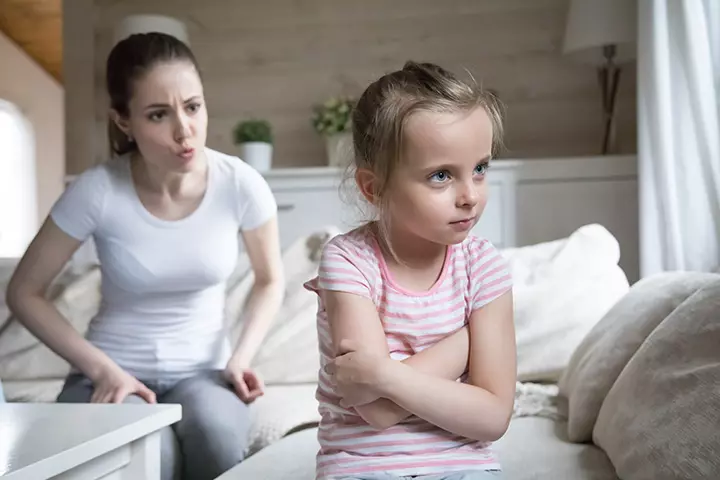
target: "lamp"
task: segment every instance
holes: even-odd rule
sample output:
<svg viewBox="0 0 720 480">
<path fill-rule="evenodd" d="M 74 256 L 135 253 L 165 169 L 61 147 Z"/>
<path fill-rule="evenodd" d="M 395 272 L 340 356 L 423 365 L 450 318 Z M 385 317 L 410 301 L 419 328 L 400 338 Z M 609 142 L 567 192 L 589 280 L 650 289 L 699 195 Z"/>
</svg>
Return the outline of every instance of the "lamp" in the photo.
<svg viewBox="0 0 720 480">
<path fill-rule="evenodd" d="M 131 15 L 122 19 L 115 28 L 113 38 L 113 45 L 133 34 L 140 33 L 158 32 L 171 35 L 189 45 L 189 41 L 187 29 L 184 23 L 179 20 L 172 17 L 160 15 Z"/>
<path fill-rule="evenodd" d="M 604 129 L 602 153 L 607 155 L 614 147 L 614 117 L 616 98 L 621 69 L 620 65 L 635 60 L 636 54 L 637 0 L 571 0 L 567 20 L 563 48 L 563 52 L 577 61 L 597 66 L 602 98 Z"/>
</svg>

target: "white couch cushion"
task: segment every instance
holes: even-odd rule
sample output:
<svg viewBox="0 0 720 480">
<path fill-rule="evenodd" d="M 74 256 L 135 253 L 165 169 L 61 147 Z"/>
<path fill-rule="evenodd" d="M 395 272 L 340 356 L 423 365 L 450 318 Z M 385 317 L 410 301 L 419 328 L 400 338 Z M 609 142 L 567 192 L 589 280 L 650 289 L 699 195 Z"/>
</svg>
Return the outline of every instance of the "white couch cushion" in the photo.
<svg viewBox="0 0 720 480">
<path fill-rule="evenodd" d="M 570 443 L 564 435 L 564 424 L 543 418 L 529 417 L 512 420 L 508 433 L 494 445 L 503 466 L 504 478 L 515 480 L 571 479 L 576 480 L 618 480 L 612 465 L 603 451 L 592 445 Z M 315 480 L 315 459 L 319 447 L 316 427 L 292 434 L 257 453 L 223 475 L 218 480 L 264 479 L 269 480 Z"/>
<path fill-rule="evenodd" d="M 513 293 L 514 299 L 518 365 L 518 380 L 523 381 L 558 381 L 572 354 L 588 332 L 629 289 L 628 280 L 618 264 L 620 255 L 618 242 L 608 230 L 596 223 L 579 228 L 567 238 L 529 246 L 503 250 L 503 254 L 511 264 L 514 284 Z"/>
</svg>

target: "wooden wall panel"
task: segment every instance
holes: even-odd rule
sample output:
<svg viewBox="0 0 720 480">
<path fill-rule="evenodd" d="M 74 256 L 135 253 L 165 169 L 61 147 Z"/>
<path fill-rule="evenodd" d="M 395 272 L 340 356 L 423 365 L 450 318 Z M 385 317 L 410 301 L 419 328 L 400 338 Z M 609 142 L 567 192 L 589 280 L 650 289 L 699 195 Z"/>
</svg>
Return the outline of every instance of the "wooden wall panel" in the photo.
<svg viewBox="0 0 720 480">
<path fill-rule="evenodd" d="M 489 87 L 496 89 L 507 106 L 506 156 L 518 158 L 597 155 L 602 135 L 600 94 L 594 69 L 571 61 L 560 53 L 568 0 L 368 0 L 363 2 L 343 0 L 268 0 L 261 2 L 239 2 L 232 0 L 95 0 L 95 114 L 99 127 L 98 160 L 106 153 L 106 145 L 101 137 L 106 114 L 103 72 L 113 24 L 129 13 L 158 13 L 176 16 L 188 24 L 191 45 L 203 69 L 210 119 L 209 146 L 228 152 L 235 152 L 230 133 L 236 121 L 253 115 L 268 118 L 276 131 L 275 163 L 277 167 L 322 165 L 325 161 L 323 141 L 310 127 L 311 105 L 335 94 L 359 94 L 368 82 L 387 71 L 401 67 L 406 59 L 433 61 L 461 74 L 465 69 Z M 633 65 L 622 80 L 618 103 L 618 137 L 621 154 L 636 152 L 635 105 L 635 74 Z"/>
</svg>

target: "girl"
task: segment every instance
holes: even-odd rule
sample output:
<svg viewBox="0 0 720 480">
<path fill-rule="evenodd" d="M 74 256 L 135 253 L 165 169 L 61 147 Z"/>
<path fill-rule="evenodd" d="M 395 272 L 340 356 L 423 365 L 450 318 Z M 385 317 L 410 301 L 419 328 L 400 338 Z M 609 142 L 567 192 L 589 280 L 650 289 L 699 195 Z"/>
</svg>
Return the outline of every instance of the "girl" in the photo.
<svg viewBox="0 0 720 480">
<path fill-rule="evenodd" d="M 501 119 L 495 98 L 474 85 L 467 85 L 439 66 L 409 62 L 400 70 L 384 76 L 365 89 L 352 116 L 357 187 L 378 213 L 377 221 L 331 240 L 324 249 L 318 276 L 306 285 L 319 296 L 318 326 L 322 365 L 317 393 L 321 417 L 317 463 L 317 479 L 485 479 L 499 475 L 500 464 L 488 446 L 505 433 L 512 413 L 516 378 L 515 341 L 510 273 L 505 262 L 489 241 L 469 235 L 488 201 L 486 175 L 491 157 L 502 136 Z"/>
<path fill-rule="evenodd" d="M 207 114 L 198 66 L 188 46 L 173 37 L 158 33 L 132 35 L 115 46 L 107 60 L 107 86 L 111 104 L 110 141 L 114 154 L 113 158 L 82 173 L 62 195 L 22 259 L 8 287 L 8 305 L 27 328 L 74 367 L 57 401 L 86 403 L 154 402 L 182 404 L 183 419 L 162 434 L 162 479 L 174 478 L 181 470 L 184 478 L 198 480 L 215 478 L 243 459 L 249 428 L 248 404 L 263 393 L 263 382 L 249 366 L 281 302 L 283 283 L 275 201 L 264 179 L 245 162 L 206 148 Z M 43 295 L 48 285 L 80 245 L 90 236 L 94 238 L 102 271 L 102 305 L 83 339 Z M 231 352 L 224 324 L 225 282 L 235 267 L 240 232 L 254 272 L 255 282 L 245 313 L 243 333 L 235 351 Z"/>
</svg>

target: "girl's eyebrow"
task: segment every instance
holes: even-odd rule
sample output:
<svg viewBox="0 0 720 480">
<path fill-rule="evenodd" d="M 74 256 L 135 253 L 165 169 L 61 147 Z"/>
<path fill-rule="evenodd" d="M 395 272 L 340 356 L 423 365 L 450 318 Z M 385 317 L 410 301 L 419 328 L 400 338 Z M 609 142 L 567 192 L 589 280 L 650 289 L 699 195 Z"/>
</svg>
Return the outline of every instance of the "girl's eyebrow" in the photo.
<svg viewBox="0 0 720 480">
<path fill-rule="evenodd" d="M 442 164 L 434 165 L 422 168 L 424 172 L 431 173 L 436 171 L 445 170 L 451 170 L 455 169 L 459 165 L 452 163 L 444 163 Z M 475 165 L 484 163 L 488 163 L 491 159 L 491 155 L 487 155 L 476 161 Z"/>
</svg>

